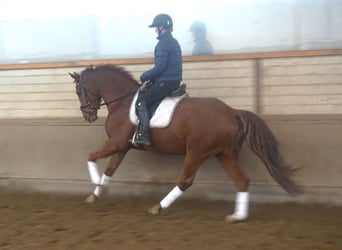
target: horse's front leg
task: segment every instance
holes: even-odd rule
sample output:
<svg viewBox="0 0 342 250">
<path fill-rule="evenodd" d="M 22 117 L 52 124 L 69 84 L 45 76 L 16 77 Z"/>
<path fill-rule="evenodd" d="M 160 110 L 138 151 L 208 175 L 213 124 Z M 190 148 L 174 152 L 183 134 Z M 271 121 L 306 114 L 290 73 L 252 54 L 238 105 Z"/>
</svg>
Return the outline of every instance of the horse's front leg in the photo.
<svg viewBox="0 0 342 250">
<path fill-rule="evenodd" d="M 110 179 L 121 162 L 125 155 L 125 153 L 115 153 L 111 158 L 109 163 L 105 171 L 102 175 L 101 178 L 98 172 L 96 162 L 92 161 L 88 161 L 88 164 L 90 175 L 94 175 L 91 177 L 92 181 L 96 186 L 93 193 L 87 197 L 86 202 L 88 203 L 92 203 L 101 196 L 106 185 L 109 183 Z"/>
<path fill-rule="evenodd" d="M 109 183 L 110 179 L 121 162 L 125 155 L 127 151 L 121 152 L 117 152 L 114 147 L 111 146 L 110 140 L 108 140 L 101 149 L 90 154 L 88 161 L 88 168 L 91 180 L 96 186 L 93 193 L 86 199 L 86 203 L 93 203 L 97 198 L 101 196 L 105 186 Z M 112 156 L 104 173 L 100 176 L 96 162 L 99 159 L 104 158 L 109 156 L 112 155 Z"/>
</svg>

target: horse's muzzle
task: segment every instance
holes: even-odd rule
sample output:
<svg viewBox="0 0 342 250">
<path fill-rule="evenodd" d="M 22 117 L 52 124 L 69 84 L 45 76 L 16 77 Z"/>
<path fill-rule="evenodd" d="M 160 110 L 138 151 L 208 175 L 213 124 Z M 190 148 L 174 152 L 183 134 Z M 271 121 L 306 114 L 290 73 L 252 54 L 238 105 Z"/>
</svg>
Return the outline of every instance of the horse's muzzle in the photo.
<svg viewBox="0 0 342 250">
<path fill-rule="evenodd" d="M 97 110 L 82 110 L 84 120 L 90 123 L 91 123 L 97 120 L 98 119 Z"/>
</svg>

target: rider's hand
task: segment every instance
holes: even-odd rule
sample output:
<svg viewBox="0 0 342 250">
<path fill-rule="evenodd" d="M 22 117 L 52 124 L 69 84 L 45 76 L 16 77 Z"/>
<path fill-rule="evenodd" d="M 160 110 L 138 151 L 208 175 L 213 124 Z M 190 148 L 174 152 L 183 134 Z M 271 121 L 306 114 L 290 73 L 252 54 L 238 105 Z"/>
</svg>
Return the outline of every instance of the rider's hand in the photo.
<svg viewBox="0 0 342 250">
<path fill-rule="evenodd" d="M 149 78 L 148 80 L 148 76 L 147 78 L 145 73 L 143 73 L 142 75 L 141 73 L 140 79 L 141 83 L 143 83 L 150 80 Z"/>
</svg>

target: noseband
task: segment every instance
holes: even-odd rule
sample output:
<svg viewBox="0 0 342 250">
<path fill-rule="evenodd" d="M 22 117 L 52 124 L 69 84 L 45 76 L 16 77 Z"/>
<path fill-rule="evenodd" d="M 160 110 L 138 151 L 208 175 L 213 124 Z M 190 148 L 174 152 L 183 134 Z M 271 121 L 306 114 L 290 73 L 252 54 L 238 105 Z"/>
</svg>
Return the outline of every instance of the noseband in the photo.
<svg viewBox="0 0 342 250">
<path fill-rule="evenodd" d="M 91 103 L 90 98 L 89 100 L 88 90 L 85 84 L 84 79 L 82 74 L 81 72 L 79 83 L 81 91 L 85 92 L 84 93 L 85 104 L 80 106 L 80 110 L 83 111 L 85 110 L 83 109 L 89 108 L 95 110 L 101 109 L 100 108 L 101 106 L 108 105 L 115 102 L 119 101 L 127 97 L 131 96 L 136 93 L 136 91 L 132 92 L 129 92 L 129 93 L 122 96 L 114 99 L 108 102 L 104 102 L 99 104 L 95 104 Z"/>
</svg>

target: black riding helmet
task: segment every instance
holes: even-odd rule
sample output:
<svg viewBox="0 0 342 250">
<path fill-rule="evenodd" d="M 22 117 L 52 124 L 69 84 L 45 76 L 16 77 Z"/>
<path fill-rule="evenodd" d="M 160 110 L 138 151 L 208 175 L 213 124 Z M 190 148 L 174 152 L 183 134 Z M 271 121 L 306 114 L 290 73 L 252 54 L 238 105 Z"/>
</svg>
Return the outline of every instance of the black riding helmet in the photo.
<svg viewBox="0 0 342 250">
<path fill-rule="evenodd" d="M 149 25 L 149 28 L 156 27 L 161 27 L 165 29 L 168 29 L 173 28 L 173 23 L 172 19 L 169 15 L 165 14 L 158 14 L 154 19 L 151 25 Z"/>
</svg>

